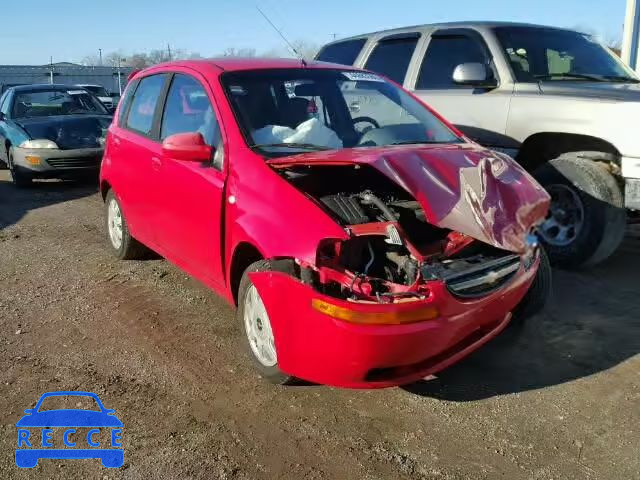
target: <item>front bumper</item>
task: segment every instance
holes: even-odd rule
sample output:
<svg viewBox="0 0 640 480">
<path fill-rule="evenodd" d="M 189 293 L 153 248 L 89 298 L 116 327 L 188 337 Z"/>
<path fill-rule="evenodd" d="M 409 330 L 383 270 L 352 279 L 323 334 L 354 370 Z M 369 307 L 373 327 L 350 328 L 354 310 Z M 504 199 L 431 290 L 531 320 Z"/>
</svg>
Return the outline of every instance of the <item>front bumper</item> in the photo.
<svg viewBox="0 0 640 480">
<path fill-rule="evenodd" d="M 99 170 L 104 148 L 90 148 L 63 150 L 55 149 L 41 149 L 13 148 L 13 161 L 15 166 L 28 171 L 35 176 L 45 176 L 58 173 L 63 174 L 69 172 Z"/>
<path fill-rule="evenodd" d="M 506 286 L 482 298 L 464 301 L 453 296 L 443 282 L 430 282 L 431 294 L 425 301 L 389 305 L 353 303 L 325 296 L 286 274 L 275 272 L 256 272 L 249 275 L 260 294 L 268 312 L 274 336 L 279 368 L 286 373 L 305 380 L 330 385 L 353 388 L 380 388 L 405 384 L 418 380 L 441 370 L 458 361 L 490 340 L 507 326 L 511 317 L 510 313 L 522 299 L 531 285 L 538 267 L 538 262 L 528 271 L 521 270 Z M 432 320 L 402 325 L 365 325 L 349 323 L 330 317 L 312 308 L 312 299 L 319 299 L 350 309 L 371 313 L 393 309 L 412 310 L 432 306 L 438 309 L 440 316 Z"/>
<path fill-rule="evenodd" d="M 621 164 L 622 175 L 625 180 L 625 207 L 631 209 L 640 210 L 640 158 L 628 157 L 622 157 Z"/>
</svg>

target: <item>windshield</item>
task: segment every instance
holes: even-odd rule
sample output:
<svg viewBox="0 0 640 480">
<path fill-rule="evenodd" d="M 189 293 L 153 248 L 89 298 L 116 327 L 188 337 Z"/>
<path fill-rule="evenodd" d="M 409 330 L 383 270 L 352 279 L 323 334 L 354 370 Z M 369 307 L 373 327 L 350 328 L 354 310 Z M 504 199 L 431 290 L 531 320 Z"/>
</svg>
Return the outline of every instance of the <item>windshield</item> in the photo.
<svg viewBox="0 0 640 480">
<path fill-rule="evenodd" d="M 100 408 L 94 398 L 84 395 L 56 395 L 47 397 L 43 400 L 37 412 L 42 412 L 51 410 L 74 409 L 100 411 Z"/>
<path fill-rule="evenodd" d="M 374 74 L 353 71 L 314 69 L 280 69 L 223 73 L 222 82 L 231 105 L 248 144 L 266 154 L 287 155 L 304 151 L 419 143 L 459 143 L 463 141 L 421 104 L 405 92 Z"/>
<path fill-rule="evenodd" d="M 86 91 L 80 89 L 76 90 L 70 89 L 71 90 L 22 91 L 16 92 L 12 114 L 13 118 L 24 118 L 50 116 L 80 114 L 108 114 L 108 112 L 98 99 L 93 96 Z"/>
<path fill-rule="evenodd" d="M 619 81 L 636 83 L 638 81 L 634 74 L 624 66 L 622 62 L 591 36 L 572 31 L 539 27 L 497 27 L 495 31 L 514 72 L 516 79 L 521 82 L 532 82 L 543 80 Z"/>
<path fill-rule="evenodd" d="M 107 97 L 110 95 L 109 94 L 105 88 L 101 86 L 82 86 L 87 90 L 88 90 L 97 96 L 102 97 Z"/>
</svg>

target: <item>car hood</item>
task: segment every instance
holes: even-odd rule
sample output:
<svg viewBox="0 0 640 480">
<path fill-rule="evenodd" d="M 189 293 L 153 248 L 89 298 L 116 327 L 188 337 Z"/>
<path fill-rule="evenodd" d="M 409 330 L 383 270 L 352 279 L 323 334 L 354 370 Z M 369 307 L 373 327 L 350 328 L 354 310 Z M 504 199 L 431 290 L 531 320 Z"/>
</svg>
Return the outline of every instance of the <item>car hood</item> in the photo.
<svg viewBox="0 0 640 480">
<path fill-rule="evenodd" d="M 104 138 L 112 119 L 110 115 L 91 115 L 79 114 L 73 115 L 39 117 L 15 119 L 15 122 L 24 129 L 31 139 L 47 139 L 53 141 L 62 149 L 95 148 L 104 146 Z"/>
<path fill-rule="evenodd" d="M 25 415 L 16 424 L 17 427 L 122 427 L 122 422 L 115 416 L 97 411 L 68 409 L 62 409 L 58 410 L 52 410 Z"/>
<path fill-rule="evenodd" d="M 550 95 L 579 97 L 600 98 L 624 101 L 633 101 L 640 102 L 640 84 L 631 83 L 605 82 L 569 81 L 563 80 L 562 81 L 540 82 L 540 90 L 546 95 Z"/>
<path fill-rule="evenodd" d="M 320 165 L 365 164 L 372 166 L 412 195 L 420 204 L 425 213 L 427 221 L 436 226 L 460 232 L 500 248 L 519 253 L 527 249 L 527 236 L 536 225 L 543 221 L 548 211 L 550 198 L 541 186 L 510 157 L 472 145 L 403 146 L 316 152 L 268 160 L 268 164 L 277 169 L 300 165 Z"/>
</svg>

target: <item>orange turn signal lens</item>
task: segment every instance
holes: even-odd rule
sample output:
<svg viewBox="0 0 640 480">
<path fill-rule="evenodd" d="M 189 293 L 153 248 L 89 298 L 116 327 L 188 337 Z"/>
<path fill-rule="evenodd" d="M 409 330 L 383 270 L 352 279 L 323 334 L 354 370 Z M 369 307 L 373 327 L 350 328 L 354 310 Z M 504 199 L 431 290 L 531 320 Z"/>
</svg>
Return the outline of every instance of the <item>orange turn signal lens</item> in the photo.
<svg viewBox="0 0 640 480">
<path fill-rule="evenodd" d="M 25 161 L 29 164 L 33 166 L 37 166 L 41 164 L 41 158 L 37 156 L 28 155 L 26 156 L 25 157 Z"/>
<path fill-rule="evenodd" d="M 324 314 L 346 322 L 358 324 L 381 325 L 393 325 L 414 323 L 436 319 L 439 315 L 439 311 L 434 307 L 420 307 L 412 310 L 396 311 L 391 307 L 388 312 L 361 312 L 326 302 L 326 301 L 318 299 L 312 299 L 312 308 Z"/>
</svg>

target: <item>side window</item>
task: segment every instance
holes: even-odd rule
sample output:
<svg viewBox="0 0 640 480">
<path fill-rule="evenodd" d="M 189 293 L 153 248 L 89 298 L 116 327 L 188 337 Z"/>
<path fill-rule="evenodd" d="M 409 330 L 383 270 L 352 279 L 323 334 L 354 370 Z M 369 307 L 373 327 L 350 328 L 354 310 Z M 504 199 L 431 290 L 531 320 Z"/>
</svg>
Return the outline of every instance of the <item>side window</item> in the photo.
<svg viewBox="0 0 640 480">
<path fill-rule="evenodd" d="M 486 64 L 488 59 L 481 44 L 467 35 L 447 35 L 445 36 L 432 36 L 427 49 L 419 74 L 416 86 L 418 90 L 425 89 L 471 88 L 455 84 L 452 78 L 455 68 L 462 63 L 481 63 Z"/>
<path fill-rule="evenodd" d="M 152 131 L 155 111 L 166 77 L 164 73 L 143 78 L 140 82 L 135 92 L 128 115 L 126 125 L 129 128 L 145 135 L 150 135 Z"/>
<path fill-rule="evenodd" d="M 120 126 L 124 125 L 124 120 L 130 105 L 139 82 L 136 80 L 129 83 L 126 88 L 124 93 L 119 103 L 118 124 Z"/>
<path fill-rule="evenodd" d="M 353 65 L 355 61 L 366 42 L 365 38 L 359 39 L 349 40 L 328 45 L 321 50 L 317 56 L 316 60 L 346 65 Z"/>
<path fill-rule="evenodd" d="M 409 37 L 386 39 L 381 40 L 376 46 L 365 64 L 365 68 L 382 74 L 400 84 L 403 84 L 410 62 L 418 41 L 419 35 L 413 35 Z"/>
<path fill-rule="evenodd" d="M 180 133 L 196 132 L 201 133 L 207 144 L 215 148 L 214 166 L 221 168 L 223 155 L 220 129 L 214 110 L 206 92 L 201 83 L 192 77 L 182 74 L 176 74 L 173 79 L 168 93 L 163 115 L 161 129 L 161 139 L 163 140 L 169 136 Z"/>
<path fill-rule="evenodd" d="M 9 103 L 10 92 L 6 91 L 0 98 L 0 112 L 4 113 L 5 115 L 8 114 L 9 110 Z"/>
</svg>

